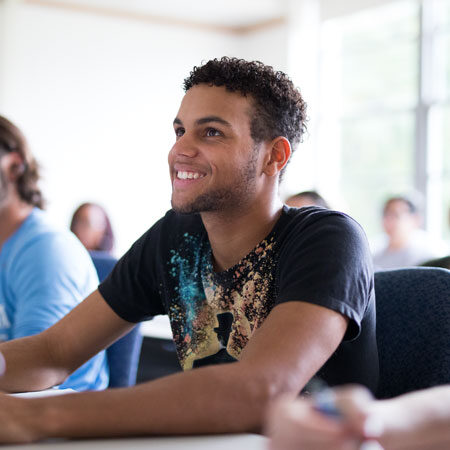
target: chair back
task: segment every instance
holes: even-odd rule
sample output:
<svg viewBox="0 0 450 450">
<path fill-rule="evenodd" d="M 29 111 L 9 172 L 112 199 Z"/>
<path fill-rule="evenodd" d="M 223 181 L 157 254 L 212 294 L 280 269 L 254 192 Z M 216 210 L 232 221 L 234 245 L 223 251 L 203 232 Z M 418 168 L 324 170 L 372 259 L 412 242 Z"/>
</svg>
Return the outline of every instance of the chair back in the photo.
<svg viewBox="0 0 450 450">
<path fill-rule="evenodd" d="M 133 329 L 105 350 L 108 362 L 110 375 L 109 384 L 109 388 L 124 387 L 135 385 L 142 342 L 142 336 L 140 332 L 140 325 L 136 325 Z M 101 283 L 107 277 L 118 260 L 105 252 L 90 252 L 95 267 Z"/>
<path fill-rule="evenodd" d="M 438 268 L 422 268 L 421 267 L 375 272 L 375 285 L 377 316 L 377 340 L 380 369 L 380 380 L 376 396 L 380 398 L 389 398 L 412 391 L 442 384 L 450 383 L 450 270 Z"/>
</svg>

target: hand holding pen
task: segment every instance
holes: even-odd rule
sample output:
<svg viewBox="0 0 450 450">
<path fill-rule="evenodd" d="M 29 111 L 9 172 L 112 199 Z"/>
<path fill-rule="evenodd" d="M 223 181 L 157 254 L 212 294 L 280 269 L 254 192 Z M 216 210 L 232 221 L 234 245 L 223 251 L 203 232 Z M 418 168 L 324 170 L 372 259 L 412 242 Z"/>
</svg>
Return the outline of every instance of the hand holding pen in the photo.
<svg viewBox="0 0 450 450">
<path fill-rule="evenodd" d="M 338 421 L 344 426 L 349 428 L 350 433 L 356 438 L 355 446 L 360 450 L 384 450 L 376 440 L 380 435 L 382 431 L 382 423 L 375 415 L 369 415 L 368 405 L 373 402 L 373 398 L 369 391 L 364 388 L 348 386 L 337 391 L 327 388 L 318 392 L 313 395 L 313 399 L 314 407 L 318 412 Z"/>
<path fill-rule="evenodd" d="M 376 440 L 382 431 L 381 421 L 371 412 L 371 407 L 374 403 L 371 395 L 365 388 L 350 386 L 349 387 L 333 389 L 314 388 L 310 396 L 300 398 L 294 401 L 290 400 L 281 401 L 270 410 L 267 431 L 271 439 L 269 446 L 270 450 L 299 450 L 303 449 L 312 450 L 383 450 Z"/>
</svg>

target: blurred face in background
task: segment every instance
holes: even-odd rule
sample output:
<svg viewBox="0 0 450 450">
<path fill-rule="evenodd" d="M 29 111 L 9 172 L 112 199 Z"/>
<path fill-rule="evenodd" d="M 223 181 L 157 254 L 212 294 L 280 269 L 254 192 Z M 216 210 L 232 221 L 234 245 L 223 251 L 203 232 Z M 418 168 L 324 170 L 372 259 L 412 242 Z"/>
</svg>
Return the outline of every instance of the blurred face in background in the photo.
<svg viewBox="0 0 450 450">
<path fill-rule="evenodd" d="M 388 236 L 392 239 L 406 238 L 410 236 L 414 230 L 416 230 L 419 226 L 420 220 L 418 214 L 412 211 L 409 205 L 404 200 L 392 200 L 387 203 L 384 209 L 383 218 L 383 227 Z"/>
<path fill-rule="evenodd" d="M 102 210 L 98 207 L 94 205 L 88 205 L 81 208 L 74 219 L 72 227 L 72 230 L 85 247 L 89 250 L 98 250 L 105 234 L 107 225 L 106 219 Z"/>
</svg>

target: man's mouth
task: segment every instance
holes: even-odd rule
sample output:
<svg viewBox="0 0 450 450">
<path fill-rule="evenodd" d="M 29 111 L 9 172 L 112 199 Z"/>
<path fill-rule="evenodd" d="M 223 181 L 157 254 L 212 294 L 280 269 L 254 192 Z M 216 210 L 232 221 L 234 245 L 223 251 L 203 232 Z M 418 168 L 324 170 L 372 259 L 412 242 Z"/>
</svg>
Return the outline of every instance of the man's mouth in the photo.
<svg viewBox="0 0 450 450">
<path fill-rule="evenodd" d="M 206 175 L 198 172 L 184 171 L 177 171 L 176 174 L 177 179 L 185 180 L 188 179 L 195 179 L 202 178 Z"/>
</svg>

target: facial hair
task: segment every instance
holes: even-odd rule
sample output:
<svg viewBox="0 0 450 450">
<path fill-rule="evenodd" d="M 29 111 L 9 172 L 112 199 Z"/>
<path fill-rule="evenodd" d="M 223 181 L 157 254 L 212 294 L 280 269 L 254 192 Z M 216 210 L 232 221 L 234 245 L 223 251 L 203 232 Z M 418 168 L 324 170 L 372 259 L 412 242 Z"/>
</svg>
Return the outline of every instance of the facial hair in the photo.
<svg viewBox="0 0 450 450">
<path fill-rule="evenodd" d="M 174 204 L 172 196 L 172 207 L 175 212 L 182 214 L 189 214 L 205 212 L 216 212 L 225 211 L 230 209 L 239 209 L 247 204 L 247 200 L 255 190 L 256 185 L 257 160 L 259 147 L 255 146 L 246 165 L 237 171 L 236 175 L 229 186 L 211 190 L 200 195 L 188 203 L 181 205 Z"/>
</svg>

